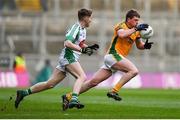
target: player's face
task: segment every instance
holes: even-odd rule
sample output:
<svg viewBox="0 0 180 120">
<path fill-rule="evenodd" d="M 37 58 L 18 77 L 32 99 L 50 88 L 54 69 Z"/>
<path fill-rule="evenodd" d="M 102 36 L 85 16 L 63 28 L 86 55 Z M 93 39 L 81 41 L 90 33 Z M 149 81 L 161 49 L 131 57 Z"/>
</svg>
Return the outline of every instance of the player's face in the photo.
<svg viewBox="0 0 180 120">
<path fill-rule="evenodd" d="M 92 17 L 90 16 L 91 17 L 87 16 L 83 18 L 84 23 L 85 27 L 89 27 L 92 20 Z"/>
<path fill-rule="evenodd" d="M 138 25 L 139 19 L 139 18 L 134 16 L 134 17 L 128 20 L 128 24 L 132 27 L 134 27 Z"/>
</svg>

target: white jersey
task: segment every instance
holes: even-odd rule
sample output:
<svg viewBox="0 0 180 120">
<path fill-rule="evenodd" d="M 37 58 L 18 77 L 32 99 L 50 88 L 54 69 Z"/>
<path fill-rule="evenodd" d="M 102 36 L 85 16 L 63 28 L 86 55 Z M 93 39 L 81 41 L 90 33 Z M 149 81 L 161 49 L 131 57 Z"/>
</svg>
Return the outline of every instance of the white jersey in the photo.
<svg viewBox="0 0 180 120">
<path fill-rule="evenodd" d="M 81 44 L 79 43 L 85 40 L 86 38 L 86 29 L 81 27 L 80 23 L 79 22 L 75 23 L 70 29 L 69 28 L 66 34 L 66 38 L 64 39 L 69 40 L 73 43 L 77 45 Z M 78 52 L 76 51 L 72 50 L 74 51 L 72 52 Z M 80 54 L 79 51 L 78 53 Z"/>
<path fill-rule="evenodd" d="M 81 27 L 80 23 L 78 22 L 76 23 L 69 29 L 68 30 L 65 37 L 65 40 L 68 40 L 72 42 L 72 43 L 77 45 L 80 46 L 80 43 L 86 39 L 86 29 Z M 59 70 L 65 71 L 65 65 L 75 62 L 77 62 L 79 58 L 81 53 L 73 50 L 70 48 L 65 47 L 61 52 L 60 56 L 59 57 L 59 63 L 57 67 L 55 68 L 61 69 Z"/>
</svg>

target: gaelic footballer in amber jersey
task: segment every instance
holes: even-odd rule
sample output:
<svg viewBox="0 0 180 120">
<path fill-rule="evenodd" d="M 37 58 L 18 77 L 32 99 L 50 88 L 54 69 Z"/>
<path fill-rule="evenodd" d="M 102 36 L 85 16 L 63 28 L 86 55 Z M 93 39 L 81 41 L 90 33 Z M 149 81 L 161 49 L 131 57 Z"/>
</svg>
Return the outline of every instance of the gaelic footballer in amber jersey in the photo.
<svg viewBox="0 0 180 120">
<path fill-rule="evenodd" d="M 109 46 L 108 54 L 118 53 L 119 54 L 125 57 L 126 56 L 127 56 L 133 44 L 136 40 L 140 38 L 140 34 L 139 31 L 137 31 L 130 35 L 129 37 L 123 38 L 118 37 L 117 31 L 121 29 L 127 30 L 128 29 L 129 29 L 125 22 L 121 22 L 123 23 L 119 23 L 114 27 L 114 31 L 110 47 Z"/>
</svg>

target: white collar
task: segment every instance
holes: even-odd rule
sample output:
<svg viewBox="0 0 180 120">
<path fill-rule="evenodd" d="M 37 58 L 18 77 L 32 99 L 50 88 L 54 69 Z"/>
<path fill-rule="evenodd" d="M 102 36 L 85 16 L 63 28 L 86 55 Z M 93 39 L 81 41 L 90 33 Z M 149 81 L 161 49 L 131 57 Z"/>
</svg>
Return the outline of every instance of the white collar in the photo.
<svg viewBox="0 0 180 120">
<path fill-rule="evenodd" d="M 86 29 L 82 27 L 79 21 L 77 21 L 77 23 L 80 27 L 82 29 Z"/>
</svg>

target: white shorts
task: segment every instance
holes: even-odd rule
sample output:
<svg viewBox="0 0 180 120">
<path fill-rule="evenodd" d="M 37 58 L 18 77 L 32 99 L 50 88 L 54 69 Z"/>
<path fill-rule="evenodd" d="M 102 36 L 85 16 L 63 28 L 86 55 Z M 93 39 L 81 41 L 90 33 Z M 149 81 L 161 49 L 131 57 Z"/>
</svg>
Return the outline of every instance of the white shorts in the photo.
<svg viewBox="0 0 180 120">
<path fill-rule="evenodd" d="M 104 57 L 104 66 L 103 64 L 101 68 L 111 70 L 112 72 L 116 71 L 112 69 L 112 66 L 119 61 L 121 61 L 124 57 L 122 55 L 118 54 L 106 54 Z"/>
<path fill-rule="evenodd" d="M 57 69 L 63 72 L 66 72 L 65 66 L 72 63 L 77 62 L 78 62 L 78 60 L 80 56 L 81 55 L 74 52 L 73 54 L 72 54 L 66 57 L 65 53 L 65 49 L 63 49 L 59 57 L 58 64 L 56 67 Z"/>
</svg>

